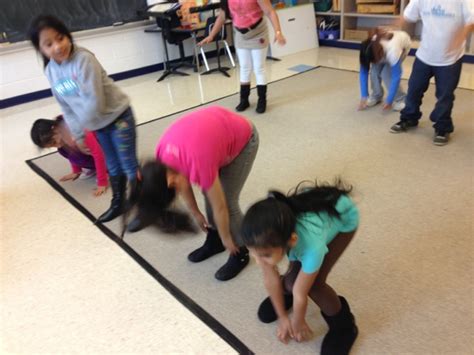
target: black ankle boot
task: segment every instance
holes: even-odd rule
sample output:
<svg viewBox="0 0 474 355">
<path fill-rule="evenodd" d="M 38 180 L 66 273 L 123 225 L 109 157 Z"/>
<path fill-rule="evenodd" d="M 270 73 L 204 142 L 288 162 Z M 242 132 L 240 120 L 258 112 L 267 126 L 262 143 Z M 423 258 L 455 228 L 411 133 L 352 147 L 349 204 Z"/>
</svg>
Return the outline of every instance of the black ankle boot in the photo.
<svg viewBox="0 0 474 355">
<path fill-rule="evenodd" d="M 322 315 L 329 327 L 329 331 L 324 338 L 321 347 L 321 355 L 345 355 L 349 354 L 351 348 L 358 334 L 358 329 L 355 323 L 354 317 L 347 302 L 344 297 L 339 296 L 342 307 L 339 313 L 333 316 L 328 316 L 321 312 Z"/>
<path fill-rule="evenodd" d="M 249 107 L 249 106 L 250 84 L 244 84 L 246 85 L 241 85 L 240 90 L 240 102 L 236 108 L 236 111 L 240 112 L 243 111 Z"/>
<path fill-rule="evenodd" d="M 267 85 L 257 85 L 258 101 L 256 109 L 256 112 L 261 114 L 262 112 L 263 114 L 266 110 L 266 106 L 267 102 L 266 99 L 267 89 Z"/>
<path fill-rule="evenodd" d="M 197 249 L 188 255 L 188 259 L 192 262 L 200 262 L 214 255 L 224 251 L 225 249 L 224 245 L 223 245 L 218 233 L 217 230 L 209 228 L 208 231 L 205 243 L 204 242 L 203 246 Z"/>
<path fill-rule="evenodd" d="M 258 317 L 262 323 L 270 323 L 275 321 L 279 318 L 275 310 L 271 301 L 270 297 L 267 297 L 260 305 L 258 311 Z M 293 295 L 285 293 L 284 296 L 284 306 L 287 311 L 292 308 L 293 302 Z"/>
<path fill-rule="evenodd" d="M 245 267 L 249 262 L 249 253 L 247 247 L 241 247 L 238 253 L 234 255 L 230 255 L 227 261 L 215 274 L 215 278 L 221 281 L 226 281 L 231 279 L 238 275 Z"/>
<path fill-rule="evenodd" d="M 117 176 L 110 176 L 110 181 L 112 192 L 112 197 L 111 204 L 108 210 L 101 215 L 96 221 L 103 223 L 113 220 L 124 212 L 124 207 L 126 187 L 127 178 L 123 175 L 119 175 Z"/>
<path fill-rule="evenodd" d="M 145 214 L 138 212 L 136 216 L 128 223 L 126 228 L 128 232 L 133 233 L 137 232 L 147 227 L 152 224 L 153 224 L 153 221 L 151 217 Z"/>
</svg>

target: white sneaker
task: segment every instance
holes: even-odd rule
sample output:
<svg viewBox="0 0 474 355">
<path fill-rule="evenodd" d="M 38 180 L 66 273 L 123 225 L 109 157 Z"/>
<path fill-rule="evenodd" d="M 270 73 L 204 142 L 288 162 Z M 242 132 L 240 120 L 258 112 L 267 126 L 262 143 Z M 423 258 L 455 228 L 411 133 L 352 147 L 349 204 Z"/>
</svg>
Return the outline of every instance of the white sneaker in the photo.
<svg viewBox="0 0 474 355">
<path fill-rule="evenodd" d="M 80 180 L 85 180 L 95 176 L 96 174 L 96 170 L 92 169 L 90 169 L 82 168 L 82 171 L 79 177 Z"/>
<path fill-rule="evenodd" d="M 383 100 L 379 99 L 376 99 L 372 97 L 369 97 L 367 100 L 367 107 L 373 107 L 379 104 Z"/>
<path fill-rule="evenodd" d="M 394 111 L 399 112 L 405 108 L 405 102 L 403 101 L 399 101 L 397 102 L 393 102 L 392 106 L 392 110 Z"/>
</svg>

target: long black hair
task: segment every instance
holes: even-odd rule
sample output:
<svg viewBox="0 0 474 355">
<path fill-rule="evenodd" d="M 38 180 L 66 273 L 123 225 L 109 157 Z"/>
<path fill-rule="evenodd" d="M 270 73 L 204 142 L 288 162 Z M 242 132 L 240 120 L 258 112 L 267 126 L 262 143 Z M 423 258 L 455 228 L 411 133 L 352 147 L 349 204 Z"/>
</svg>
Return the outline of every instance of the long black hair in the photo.
<svg viewBox="0 0 474 355">
<path fill-rule="evenodd" d="M 53 142 L 53 138 L 55 133 L 55 128 L 57 128 L 62 121 L 62 116 L 58 116 L 55 120 L 42 118 L 38 119 L 34 122 L 32 127 L 30 133 L 31 138 L 34 144 L 41 148 L 44 148 Z"/>
<path fill-rule="evenodd" d="M 70 32 L 64 23 L 57 18 L 51 15 L 40 15 L 34 19 L 30 25 L 28 32 L 28 36 L 33 45 L 37 52 L 41 54 L 43 61 L 44 67 L 46 67 L 50 60 L 50 59 L 43 54 L 40 49 L 40 35 L 41 31 L 47 28 L 50 28 L 55 30 L 59 33 L 69 38 L 71 45 L 71 53 L 74 49 L 74 44 L 72 36 Z"/>
<path fill-rule="evenodd" d="M 145 162 L 141 169 L 141 181 L 140 186 L 136 200 L 138 218 L 146 224 L 154 224 L 164 232 L 169 233 L 173 233 L 181 231 L 186 231 L 195 232 L 196 228 L 188 215 L 184 213 L 172 208 L 172 204 L 176 197 L 176 192 L 174 188 L 169 188 L 167 182 L 167 167 L 159 161 L 155 160 Z"/>
<path fill-rule="evenodd" d="M 359 57 L 361 66 L 362 66 L 368 70 L 371 63 L 379 63 L 383 58 L 385 54 L 383 46 L 380 42 L 382 39 L 389 40 L 393 39 L 393 34 L 383 29 L 379 28 L 375 28 L 370 30 L 368 34 L 368 38 L 361 43 Z"/>
<path fill-rule="evenodd" d="M 245 215 L 242 223 L 241 232 L 243 241 L 246 246 L 251 247 L 263 248 L 268 247 L 279 247 L 286 248 L 292 233 L 295 231 L 296 219 L 299 214 L 307 212 L 312 212 L 316 213 L 325 212 L 339 219 L 340 215 L 335 206 L 339 198 L 350 193 L 353 188 L 345 186 L 341 179 L 337 179 L 333 184 L 313 182 L 309 185 L 307 181 L 302 182 L 286 195 L 278 191 L 273 190 L 269 192 L 269 197 L 252 205 Z"/>
</svg>

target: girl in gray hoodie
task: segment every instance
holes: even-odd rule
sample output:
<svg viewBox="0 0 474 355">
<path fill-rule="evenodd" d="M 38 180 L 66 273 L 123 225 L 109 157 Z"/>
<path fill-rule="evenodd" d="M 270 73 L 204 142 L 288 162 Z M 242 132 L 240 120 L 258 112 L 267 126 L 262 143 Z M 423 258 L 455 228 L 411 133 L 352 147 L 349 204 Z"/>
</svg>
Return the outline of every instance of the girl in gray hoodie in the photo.
<svg viewBox="0 0 474 355">
<path fill-rule="evenodd" d="M 127 180 L 129 181 L 133 192 L 137 187 L 137 174 L 139 165 L 136 156 L 136 135 L 134 118 L 129 99 L 107 74 L 92 52 L 75 45 L 71 34 L 65 25 L 57 18 L 47 15 L 41 15 L 34 20 L 30 28 L 29 37 L 36 50 L 41 54 L 44 64 L 45 73 L 49 81 L 53 95 L 61 107 L 65 121 L 69 127 L 77 145 L 81 149 L 86 149 L 84 143 L 84 130 L 95 131 L 101 146 L 105 154 L 113 195 L 110 208 L 98 218 L 98 222 L 108 222 L 123 213 Z"/>
</svg>

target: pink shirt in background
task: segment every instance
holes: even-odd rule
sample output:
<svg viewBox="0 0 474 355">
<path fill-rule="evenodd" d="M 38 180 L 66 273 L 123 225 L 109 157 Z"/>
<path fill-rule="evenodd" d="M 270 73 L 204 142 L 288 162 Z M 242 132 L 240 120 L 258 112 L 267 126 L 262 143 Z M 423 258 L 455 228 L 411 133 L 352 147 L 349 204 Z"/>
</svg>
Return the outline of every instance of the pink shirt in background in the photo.
<svg viewBox="0 0 474 355">
<path fill-rule="evenodd" d="M 246 118 L 221 107 L 211 106 L 187 114 L 172 124 L 165 132 L 159 141 L 156 150 L 156 157 L 163 163 L 186 177 L 190 182 L 199 186 L 203 191 L 207 191 L 212 185 L 218 175 L 219 170 L 233 161 L 249 141 L 252 131 L 252 126 Z"/>
<path fill-rule="evenodd" d="M 256 23 L 259 19 L 263 17 L 263 12 L 257 1 L 258 0 L 228 0 L 228 4 L 229 8 L 232 18 L 233 25 L 238 28 L 242 29 L 247 28 Z"/>
</svg>

